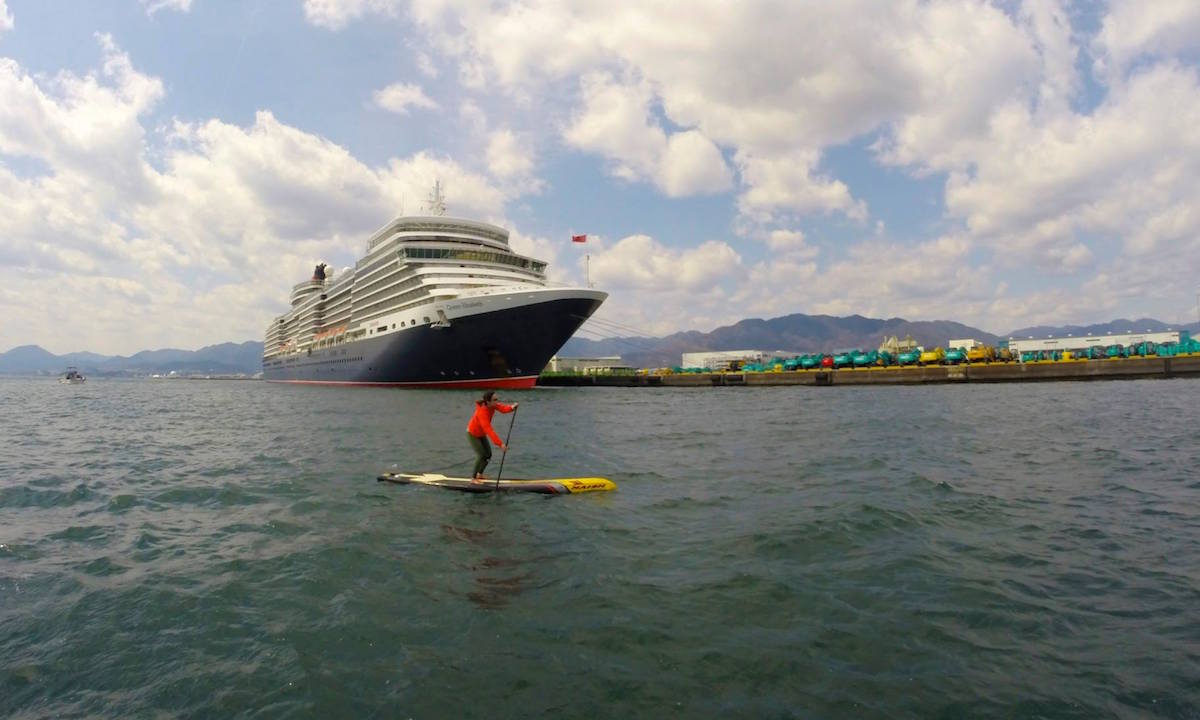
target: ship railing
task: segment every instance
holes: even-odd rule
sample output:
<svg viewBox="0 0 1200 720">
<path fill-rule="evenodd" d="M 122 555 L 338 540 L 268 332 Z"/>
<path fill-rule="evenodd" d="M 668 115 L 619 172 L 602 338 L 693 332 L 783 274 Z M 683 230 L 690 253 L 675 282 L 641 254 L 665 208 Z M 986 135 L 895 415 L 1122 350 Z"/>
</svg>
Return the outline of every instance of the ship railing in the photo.
<svg viewBox="0 0 1200 720">
<path fill-rule="evenodd" d="M 457 293 L 458 297 L 464 298 L 469 297 L 475 297 L 514 293 L 515 292 L 528 292 L 532 290 L 544 289 L 545 285 L 539 284 L 527 284 L 515 283 L 506 285 L 491 285 L 474 289 L 464 290 Z"/>
<path fill-rule="evenodd" d="M 293 292 L 313 288 L 320 288 L 324 286 L 325 282 L 324 280 L 311 280 L 310 280 L 299 283 L 293 286 L 292 290 Z"/>
</svg>

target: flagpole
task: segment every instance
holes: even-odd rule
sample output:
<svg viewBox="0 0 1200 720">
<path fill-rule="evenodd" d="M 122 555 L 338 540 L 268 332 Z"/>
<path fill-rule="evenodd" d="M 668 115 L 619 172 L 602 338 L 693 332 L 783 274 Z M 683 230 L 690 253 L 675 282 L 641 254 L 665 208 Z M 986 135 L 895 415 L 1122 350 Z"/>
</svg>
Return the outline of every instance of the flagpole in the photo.
<svg viewBox="0 0 1200 720">
<path fill-rule="evenodd" d="M 585 278 L 588 289 L 592 287 L 590 281 L 590 254 L 585 254 Z"/>
</svg>

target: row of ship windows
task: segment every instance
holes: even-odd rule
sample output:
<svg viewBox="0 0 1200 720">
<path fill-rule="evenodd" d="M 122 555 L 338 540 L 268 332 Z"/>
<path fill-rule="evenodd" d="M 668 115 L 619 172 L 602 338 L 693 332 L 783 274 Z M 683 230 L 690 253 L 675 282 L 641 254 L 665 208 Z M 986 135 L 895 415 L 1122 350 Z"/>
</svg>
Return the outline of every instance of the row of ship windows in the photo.
<svg viewBox="0 0 1200 720">
<path fill-rule="evenodd" d="M 362 306 L 375 302 L 375 298 L 383 293 L 390 292 L 396 293 L 405 292 L 410 292 L 414 289 L 419 289 L 422 284 L 421 278 L 411 278 L 398 283 L 380 285 L 390 278 L 385 278 L 379 281 L 366 285 L 354 296 L 354 302 Z"/>
<path fill-rule="evenodd" d="M 443 248 L 430 248 L 410 247 L 400 249 L 399 255 L 406 259 L 437 259 L 460 260 L 476 262 L 491 262 L 510 265 L 540 272 L 544 271 L 545 263 L 534 261 L 514 255 L 490 251 Z"/>
<path fill-rule="evenodd" d="M 360 284 L 363 280 L 368 280 L 370 275 L 395 263 L 395 258 L 389 254 L 378 258 L 364 259 L 356 269 L 356 284 Z"/>
<path fill-rule="evenodd" d="M 300 362 L 294 359 L 290 359 L 285 362 L 292 368 L 302 367 L 321 366 L 337 363 L 354 362 L 360 362 L 364 359 L 361 357 L 355 357 L 351 358 L 343 358 L 332 360 L 328 360 L 308 361 Z"/>
<path fill-rule="evenodd" d="M 382 283 L 386 283 L 390 278 L 387 276 L 365 283 L 354 296 L 354 301 L 358 303 L 372 303 L 368 306 L 362 307 L 362 311 L 368 315 L 380 306 L 393 304 L 397 298 L 413 295 L 422 295 L 426 292 L 413 293 L 410 289 L 425 285 L 425 280 L 420 277 L 406 279 L 398 284 L 378 286 Z M 314 313 L 317 304 L 315 297 L 310 306 L 299 308 L 299 313 L 293 317 L 300 320 L 306 319 Z M 325 309 L 327 315 L 336 310 L 338 305 L 343 304 L 351 298 L 343 296 L 334 303 L 326 304 Z M 403 252 L 441 252 L 437 249 L 408 248 Z M 371 299 L 387 292 L 405 291 L 409 291 L 390 295 L 378 301 Z M 445 252 L 474 252 L 472 251 L 455 251 L 445 250 Z M 470 287 L 460 284 L 453 287 Z M 499 257 L 498 253 L 487 253 Z M 522 259 L 506 256 L 518 260 Z"/>
<path fill-rule="evenodd" d="M 382 278 L 362 289 L 363 293 L 354 298 L 358 302 L 362 302 L 386 292 L 394 293 L 361 308 L 361 315 L 369 316 L 395 304 L 402 298 L 412 296 L 422 297 L 429 293 L 425 287 L 415 287 L 424 285 L 422 278 L 409 278 L 398 284 L 377 289 L 369 287 L 387 279 Z M 312 305 L 302 308 L 291 319 L 302 324 L 307 320 L 311 321 L 316 309 L 315 297 Z M 333 325 L 334 313 L 335 312 L 333 304 L 326 307 L 325 325 Z M 441 252 L 437 249 L 408 248 L 403 252 Z M 451 285 L 441 285 L 445 287 L 468 288 L 472 285 L 458 283 Z M 282 325 L 287 324 L 287 318 L 280 318 L 278 322 Z M 445 250 L 445 252 L 458 252 L 462 253 L 474 251 L 455 251 Z M 343 298 L 339 298 L 337 304 L 343 304 Z M 486 253 L 499 257 L 498 253 Z M 430 322 L 426 317 L 425 322 Z"/>
<path fill-rule="evenodd" d="M 411 325 L 415 327 L 418 323 L 416 319 L 413 319 L 407 323 L 403 321 L 400 322 L 399 327 L 403 328 Z M 375 328 L 368 331 L 370 335 L 376 332 L 382 333 L 389 330 L 387 326 L 380 328 Z M 423 316 L 423 323 L 427 324 L 431 322 L 430 316 Z M 397 329 L 397 325 L 393 323 L 390 328 L 392 330 Z"/>
<path fill-rule="evenodd" d="M 473 245 L 478 245 L 479 241 L 472 238 L 456 239 L 452 234 L 467 232 L 479 235 L 486 239 L 504 244 L 508 242 L 507 236 L 475 229 L 468 230 L 463 228 L 451 225 L 433 225 L 415 226 L 406 224 L 406 226 L 391 228 L 388 234 L 383 235 L 368 243 L 368 251 L 387 241 L 397 238 L 395 233 L 404 232 L 406 242 L 424 241 L 429 242 L 455 242 Z M 427 236 L 416 235 L 418 231 L 434 233 Z"/>
<path fill-rule="evenodd" d="M 396 299 L 407 296 L 428 294 L 422 289 L 418 289 L 387 296 L 379 301 L 373 302 L 360 308 L 360 315 L 369 315 L 379 307 L 392 305 Z M 365 292 L 356 299 L 360 303 L 371 297 L 390 291 L 394 292 L 408 288 L 413 288 L 421 284 L 420 279 L 409 279 L 397 285 L 376 290 Z M 301 307 L 290 319 L 298 324 L 303 324 L 307 321 L 311 321 L 317 312 L 317 306 L 314 304 L 307 307 Z M 333 319 L 342 314 L 349 314 L 333 305 L 327 305 L 324 310 L 326 325 L 336 324 Z M 279 318 L 279 324 L 286 324 L 289 318 Z"/>
</svg>

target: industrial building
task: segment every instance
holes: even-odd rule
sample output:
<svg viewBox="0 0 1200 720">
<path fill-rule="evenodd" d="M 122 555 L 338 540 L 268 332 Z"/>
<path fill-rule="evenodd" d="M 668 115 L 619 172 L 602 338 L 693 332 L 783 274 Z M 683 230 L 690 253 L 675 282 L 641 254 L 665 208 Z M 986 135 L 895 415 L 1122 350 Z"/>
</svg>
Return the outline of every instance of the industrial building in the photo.
<svg viewBox="0 0 1200 720">
<path fill-rule="evenodd" d="M 774 357 L 792 357 L 798 353 L 780 350 L 774 351 L 750 350 L 729 350 L 727 351 L 710 351 L 683 353 L 681 366 L 685 368 L 701 368 L 709 370 L 726 370 L 747 364 L 761 364 Z"/>
<path fill-rule="evenodd" d="M 1008 347 L 1014 354 L 1018 353 L 1059 350 L 1064 351 L 1084 350 L 1096 346 L 1107 347 L 1113 345 L 1128 347 L 1145 342 L 1151 342 L 1156 344 L 1179 343 L 1181 338 L 1185 339 L 1189 336 L 1186 331 L 1173 331 L 1153 332 L 1147 331 L 1140 333 L 1133 332 L 1125 333 L 1106 333 L 1102 335 L 1087 335 L 1020 339 L 1011 337 L 1008 341 Z"/>
<path fill-rule="evenodd" d="M 610 356 L 590 358 L 582 357 L 560 357 L 556 355 L 552 357 L 546 370 L 552 372 L 572 372 L 586 374 L 608 374 L 634 371 L 632 367 L 624 364 L 620 356 Z"/>
</svg>

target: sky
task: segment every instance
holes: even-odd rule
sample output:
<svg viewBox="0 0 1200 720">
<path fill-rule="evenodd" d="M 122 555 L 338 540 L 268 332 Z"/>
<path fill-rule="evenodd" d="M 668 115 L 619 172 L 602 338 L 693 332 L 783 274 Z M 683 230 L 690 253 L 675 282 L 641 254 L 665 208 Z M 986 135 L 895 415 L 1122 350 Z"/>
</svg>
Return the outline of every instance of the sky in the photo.
<svg viewBox="0 0 1200 720">
<path fill-rule="evenodd" d="M 997 334 L 1032 325 L 1084 324 L 1122 317 L 1193 323 L 1200 307 L 1200 6 L 1196 0 L 786 0 L 776 1 L 412 0 L 0 0 L 0 351 L 32 343 L 58 354 L 84 350 L 108 354 L 258 340 L 318 260 L 343 269 L 363 255 L 367 236 L 399 214 L 419 214 L 435 180 L 442 183 L 449 213 L 508 227 L 513 250 L 547 261 L 552 282 L 592 285 L 611 294 L 582 336 L 661 335 L 795 313 L 959 321 Z"/>
</svg>

